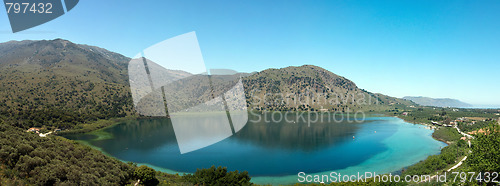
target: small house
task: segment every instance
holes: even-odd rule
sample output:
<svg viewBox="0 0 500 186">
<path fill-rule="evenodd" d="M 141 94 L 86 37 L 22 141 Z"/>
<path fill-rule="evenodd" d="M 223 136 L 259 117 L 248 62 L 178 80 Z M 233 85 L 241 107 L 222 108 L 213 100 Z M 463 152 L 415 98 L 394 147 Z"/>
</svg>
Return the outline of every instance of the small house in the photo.
<svg viewBox="0 0 500 186">
<path fill-rule="evenodd" d="M 25 132 L 30 132 L 39 133 L 40 129 L 36 128 L 30 128 Z"/>
</svg>

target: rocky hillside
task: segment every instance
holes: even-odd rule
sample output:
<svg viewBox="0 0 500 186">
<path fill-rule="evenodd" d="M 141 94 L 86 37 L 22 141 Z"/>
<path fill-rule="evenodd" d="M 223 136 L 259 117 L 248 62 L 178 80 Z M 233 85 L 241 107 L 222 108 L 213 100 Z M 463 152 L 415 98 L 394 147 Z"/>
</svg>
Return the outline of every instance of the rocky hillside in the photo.
<svg viewBox="0 0 500 186">
<path fill-rule="evenodd" d="M 98 47 L 76 44 L 66 40 L 57 39 L 55 40 L 27 41 L 12 41 L 0 44 L 0 110 L 0 117 L 19 127 L 26 128 L 34 126 L 41 126 L 63 128 L 71 128 L 76 124 L 101 119 L 131 115 L 136 115 L 134 108 L 129 86 L 127 69 L 130 58 Z M 316 66 L 306 65 L 298 67 L 290 67 L 279 69 L 270 69 L 250 74 L 241 74 L 249 108 L 260 110 L 325 110 L 334 111 L 383 110 L 390 109 L 397 105 L 412 105 L 411 101 L 394 98 L 380 94 L 374 94 L 357 87 L 355 83 L 343 77 Z M 198 86 L 186 84 L 182 86 L 184 91 L 189 92 L 200 91 L 199 82 Z M 226 90 L 213 90 L 212 94 L 219 94 Z M 216 81 L 218 77 L 214 77 L 211 81 Z"/>
<path fill-rule="evenodd" d="M 0 44 L 0 99 L 0 112 L 3 117 L 20 127 L 43 126 L 70 127 L 77 123 L 103 118 L 124 116 L 134 114 L 128 86 L 127 67 L 128 58 L 118 54 L 99 48 L 75 44 L 65 40 L 57 39 L 48 41 L 13 41 Z"/>
<path fill-rule="evenodd" d="M 413 105 L 410 101 L 394 98 L 380 94 L 374 94 L 357 87 L 355 83 L 341 76 L 335 74 L 320 67 L 311 65 L 306 65 L 298 67 L 290 67 L 278 69 L 270 69 L 259 72 L 243 79 L 246 93 L 248 105 L 251 108 L 261 110 L 318 110 L 339 111 L 376 110 L 383 110 L 399 104 L 406 105 Z"/>
</svg>

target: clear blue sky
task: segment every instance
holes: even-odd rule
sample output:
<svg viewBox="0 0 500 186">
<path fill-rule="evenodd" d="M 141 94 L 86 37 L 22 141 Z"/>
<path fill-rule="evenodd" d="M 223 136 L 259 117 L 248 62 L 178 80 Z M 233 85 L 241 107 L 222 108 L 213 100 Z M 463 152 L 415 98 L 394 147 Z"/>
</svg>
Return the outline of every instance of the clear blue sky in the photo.
<svg viewBox="0 0 500 186">
<path fill-rule="evenodd" d="M 131 57 L 153 44 L 190 31 L 196 31 L 207 68 L 227 68 L 247 72 L 307 64 L 317 65 L 354 81 L 360 88 L 397 97 L 410 96 L 446 97 L 459 99 L 473 104 L 488 105 L 500 105 L 500 77 L 500 1 L 437 1 L 433 0 L 357 1 L 293 1 L 289 0 L 277 1 L 260 0 L 242 1 L 192 1 L 188 0 L 172 1 L 142 1 L 82 0 L 73 10 L 49 23 L 12 35 L 4 7 L 0 15 L 0 42 L 12 40 L 64 38 L 74 42 L 99 46 Z"/>
</svg>

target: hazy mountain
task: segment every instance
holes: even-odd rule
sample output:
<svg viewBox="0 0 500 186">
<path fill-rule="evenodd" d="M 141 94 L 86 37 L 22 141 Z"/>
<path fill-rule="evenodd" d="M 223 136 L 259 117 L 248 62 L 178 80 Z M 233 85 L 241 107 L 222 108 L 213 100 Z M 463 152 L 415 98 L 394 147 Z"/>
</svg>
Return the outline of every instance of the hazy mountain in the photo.
<svg viewBox="0 0 500 186">
<path fill-rule="evenodd" d="M 437 98 L 421 97 L 417 97 L 405 96 L 407 97 L 403 97 L 403 99 L 410 100 L 420 105 L 426 106 L 445 107 L 455 107 L 459 108 L 472 107 L 472 105 L 467 103 L 462 102 L 456 99 L 444 98 Z"/>
<path fill-rule="evenodd" d="M 61 39 L 53 40 L 27 41 L 12 41 L 0 44 L 0 115 L 12 120 L 19 127 L 41 126 L 72 127 L 74 124 L 102 118 L 119 117 L 136 114 L 131 96 L 127 69 L 130 58 L 124 56 L 99 47 L 77 44 Z M 262 110 L 314 110 L 325 109 L 333 111 L 383 110 L 390 109 L 398 105 L 412 105 L 411 101 L 391 97 L 366 91 L 357 87 L 355 83 L 343 77 L 316 66 L 305 65 L 298 67 L 290 67 L 278 69 L 268 69 L 260 72 L 242 73 L 238 75 L 242 80 L 246 95 L 248 108 Z M 198 95 L 216 95 L 225 91 L 227 86 L 215 86 L 215 90 L 201 89 L 200 86 L 207 86 L 195 80 L 185 84 L 180 88 L 187 93 L 198 91 Z M 187 72 L 175 71 L 174 76 L 188 76 Z M 216 82 L 225 77 L 214 77 L 211 82 Z M 199 92 L 203 90 L 213 92 Z"/>
</svg>

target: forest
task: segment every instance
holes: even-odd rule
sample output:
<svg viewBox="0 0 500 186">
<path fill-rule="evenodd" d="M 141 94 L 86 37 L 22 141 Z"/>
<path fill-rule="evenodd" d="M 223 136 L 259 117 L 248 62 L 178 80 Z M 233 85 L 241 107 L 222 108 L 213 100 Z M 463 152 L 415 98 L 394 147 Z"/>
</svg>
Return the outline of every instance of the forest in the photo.
<svg viewBox="0 0 500 186">
<path fill-rule="evenodd" d="M 57 136 L 40 137 L 36 134 L 26 132 L 17 128 L 7 125 L 3 121 L 0 125 L 0 185 L 124 185 L 133 184 L 139 182 L 144 185 L 161 185 L 180 184 L 184 185 L 197 184 L 218 185 L 225 184 L 251 185 L 249 176 L 247 171 L 241 172 L 235 171 L 231 172 L 227 172 L 227 168 L 218 167 L 218 168 L 213 167 L 208 169 L 198 169 L 194 174 L 182 175 L 172 175 L 157 171 L 149 167 L 143 165 L 139 166 L 133 163 L 125 163 L 111 157 L 107 156 L 96 150 L 73 141 Z"/>
</svg>

